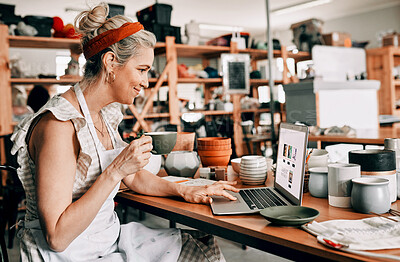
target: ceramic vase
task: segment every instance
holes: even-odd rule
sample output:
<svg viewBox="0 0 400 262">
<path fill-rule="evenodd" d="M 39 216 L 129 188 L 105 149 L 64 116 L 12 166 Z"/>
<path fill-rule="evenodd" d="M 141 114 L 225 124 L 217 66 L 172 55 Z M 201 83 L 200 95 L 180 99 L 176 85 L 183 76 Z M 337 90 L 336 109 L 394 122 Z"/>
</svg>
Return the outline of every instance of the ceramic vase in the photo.
<svg viewBox="0 0 400 262">
<path fill-rule="evenodd" d="M 193 177 L 199 167 L 200 163 L 197 153 L 194 151 L 174 151 L 169 153 L 165 161 L 164 167 L 169 176 L 174 176 L 189 177 Z"/>
</svg>

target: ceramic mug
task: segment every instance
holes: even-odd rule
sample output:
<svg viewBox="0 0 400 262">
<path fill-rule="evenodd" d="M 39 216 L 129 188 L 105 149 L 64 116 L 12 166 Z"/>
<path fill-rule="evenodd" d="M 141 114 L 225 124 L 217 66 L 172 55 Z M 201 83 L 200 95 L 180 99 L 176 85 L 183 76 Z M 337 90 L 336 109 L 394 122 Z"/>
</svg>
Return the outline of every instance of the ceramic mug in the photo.
<svg viewBox="0 0 400 262">
<path fill-rule="evenodd" d="M 142 169 L 144 169 L 155 175 L 157 175 L 160 170 L 161 166 L 162 158 L 161 160 L 161 155 L 159 155 L 151 154 L 151 156 L 149 160 L 149 163 Z"/>
<path fill-rule="evenodd" d="M 391 206 L 389 184 L 389 180 L 384 178 L 372 177 L 361 177 L 352 179 L 352 183 L 353 185 L 351 195 L 351 204 L 354 210 L 363 213 L 368 213 L 372 212 L 380 214 L 388 212 Z"/>
<path fill-rule="evenodd" d="M 170 153 L 174 147 L 176 143 L 177 137 L 177 132 L 149 132 L 144 134 L 152 137 L 152 141 L 153 149 L 150 153 L 161 155 Z"/>
<path fill-rule="evenodd" d="M 360 165 L 356 164 L 333 163 L 328 165 L 328 201 L 331 206 L 347 208 L 351 207 L 351 196 L 352 184 L 351 179 L 361 177 L 361 169 Z"/>
<path fill-rule="evenodd" d="M 328 168 L 326 167 L 315 167 L 309 169 L 310 175 L 309 181 L 308 185 L 310 194 L 315 197 L 322 198 L 327 198 L 328 196 Z"/>
</svg>

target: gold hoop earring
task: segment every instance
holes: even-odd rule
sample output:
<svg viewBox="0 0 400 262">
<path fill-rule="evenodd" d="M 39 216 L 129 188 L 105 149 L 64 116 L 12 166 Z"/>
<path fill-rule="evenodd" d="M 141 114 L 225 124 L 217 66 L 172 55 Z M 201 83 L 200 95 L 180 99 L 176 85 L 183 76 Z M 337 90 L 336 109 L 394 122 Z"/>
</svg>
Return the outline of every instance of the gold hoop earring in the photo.
<svg viewBox="0 0 400 262">
<path fill-rule="evenodd" d="M 109 72 L 106 76 L 106 82 L 111 83 L 115 81 L 115 75 L 113 71 Z"/>
</svg>

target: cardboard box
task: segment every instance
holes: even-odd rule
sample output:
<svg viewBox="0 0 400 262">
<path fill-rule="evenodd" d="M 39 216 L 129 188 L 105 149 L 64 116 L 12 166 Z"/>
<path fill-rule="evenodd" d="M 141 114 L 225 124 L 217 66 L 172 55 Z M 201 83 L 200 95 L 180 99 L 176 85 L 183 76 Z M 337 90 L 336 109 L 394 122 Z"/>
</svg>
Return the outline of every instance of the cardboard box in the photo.
<svg viewBox="0 0 400 262">
<path fill-rule="evenodd" d="M 382 38 L 382 45 L 385 46 L 394 46 L 398 47 L 399 46 L 400 38 L 400 34 L 396 33 L 392 33 L 394 34 L 387 35 Z"/>
<path fill-rule="evenodd" d="M 349 33 L 339 32 L 333 32 L 331 33 L 322 35 L 323 37 L 324 43 L 325 45 L 334 46 L 340 46 L 351 47 L 351 36 Z"/>
</svg>

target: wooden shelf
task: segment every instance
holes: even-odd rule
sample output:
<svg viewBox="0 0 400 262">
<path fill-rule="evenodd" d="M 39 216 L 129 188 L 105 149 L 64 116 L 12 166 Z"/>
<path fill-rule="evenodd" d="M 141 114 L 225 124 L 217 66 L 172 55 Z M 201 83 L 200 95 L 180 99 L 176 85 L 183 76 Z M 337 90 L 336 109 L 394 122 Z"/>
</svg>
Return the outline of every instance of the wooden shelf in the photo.
<svg viewBox="0 0 400 262">
<path fill-rule="evenodd" d="M 166 118 L 170 117 L 170 113 L 149 113 L 144 116 L 145 119 L 158 118 Z M 124 115 L 123 119 L 133 119 L 134 117 L 135 116 L 129 115 Z"/>
<path fill-rule="evenodd" d="M 222 85 L 222 78 L 211 78 L 207 79 L 199 78 L 178 78 L 178 83 L 192 83 L 205 84 L 209 84 Z M 267 79 L 250 79 L 250 85 L 253 86 L 258 86 L 269 85 L 269 80 Z M 158 79 L 156 78 L 150 78 L 149 81 L 149 87 L 154 87 Z M 283 80 L 278 80 L 274 82 L 276 83 L 274 84 L 283 84 Z M 168 85 L 168 83 L 167 79 L 165 79 L 162 85 Z"/>
<path fill-rule="evenodd" d="M 200 57 L 209 58 L 218 58 L 223 53 L 230 53 L 230 47 L 222 46 L 209 46 L 205 45 L 195 46 L 191 46 L 183 44 L 175 44 L 176 49 L 178 57 L 185 57 L 202 58 Z M 268 59 L 268 51 L 259 49 L 240 49 L 238 53 L 243 53 L 250 54 L 251 58 L 255 60 L 259 60 Z M 310 60 L 311 58 L 310 53 L 300 51 L 296 53 L 288 52 L 288 57 L 296 59 L 296 61 Z M 155 55 L 161 55 L 166 53 L 166 47 L 165 43 L 157 43 L 155 50 Z M 281 50 L 273 50 L 274 56 L 276 58 L 283 56 Z"/>
<path fill-rule="evenodd" d="M 67 85 L 74 84 L 81 80 L 81 76 L 76 78 L 67 79 L 54 79 L 22 78 L 11 78 L 10 81 L 11 84 L 52 84 Z M 209 84 L 222 85 L 222 78 L 212 78 L 208 79 L 196 78 L 178 78 L 178 83 L 188 83 Z M 269 84 L 269 79 L 250 79 L 250 86 L 260 86 Z M 155 85 L 158 80 L 157 78 L 149 78 L 149 86 L 152 87 Z M 284 81 L 275 81 L 275 84 L 282 84 Z M 163 85 L 168 85 L 167 78 L 163 83 Z"/>
<path fill-rule="evenodd" d="M 267 79 L 250 79 L 250 85 L 253 86 L 264 86 L 269 85 L 269 80 Z M 275 80 L 274 83 L 277 84 L 283 84 L 283 81 L 281 80 Z"/>
<path fill-rule="evenodd" d="M 9 36 L 8 38 L 10 47 L 27 48 L 31 48 L 64 49 L 79 48 L 81 44 L 79 39 L 58 38 L 48 37 L 41 37 L 21 36 Z"/>
<path fill-rule="evenodd" d="M 366 54 L 367 70 L 368 79 L 372 79 L 380 81 L 380 86 L 378 93 L 379 114 L 384 115 L 398 115 L 398 111 L 396 108 L 396 101 L 398 100 L 400 93 L 399 86 L 400 88 L 400 79 L 394 79 L 393 66 L 399 65 L 400 61 L 400 47 L 389 46 L 385 46 L 385 47 L 369 49 L 366 50 Z"/>
<path fill-rule="evenodd" d="M 256 109 L 244 109 L 240 110 L 242 114 L 243 113 L 253 112 L 256 113 L 263 113 L 270 112 L 270 109 L 266 108 L 258 108 Z"/>
<path fill-rule="evenodd" d="M 233 113 L 234 112 L 229 112 L 221 110 L 213 110 L 209 111 L 192 111 L 190 112 L 197 113 L 201 113 L 207 116 L 218 115 L 232 115 Z"/>
<path fill-rule="evenodd" d="M 211 58 L 215 58 L 219 57 L 222 53 L 227 53 L 231 52 L 229 47 L 221 46 L 208 46 L 204 45 L 200 46 L 192 46 L 181 44 L 176 44 L 177 55 L 180 57 L 200 57 Z"/>
<path fill-rule="evenodd" d="M 199 113 L 203 114 L 207 116 L 226 115 L 231 115 L 234 113 L 221 110 L 214 110 L 210 111 L 200 110 L 199 111 L 195 111 L 181 112 L 180 115 L 184 114 L 185 113 Z M 158 118 L 166 118 L 170 117 L 170 113 L 150 113 L 144 116 L 145 119 Z M 265 113 L 271 111 L 268 109 L 265 108 L 261 109 L 244 109 L 239 111 L 242 113 L 247 113 L 251 112 L 258 113 Z M 129 115 L 124 115 L 123 119 L 133 119 L 134 117 L 135 116 Z"/>
<path fill-rule="evenodd" d="M 47 78 L 43 79 L 33 78 L 11 78 L 10 81 L 11 84 L 52 84 L 67 85 L 74 84 L 81 80 L 81 77 L 77 78 L 63 79 L 53 79 Z"/>
</svg>

